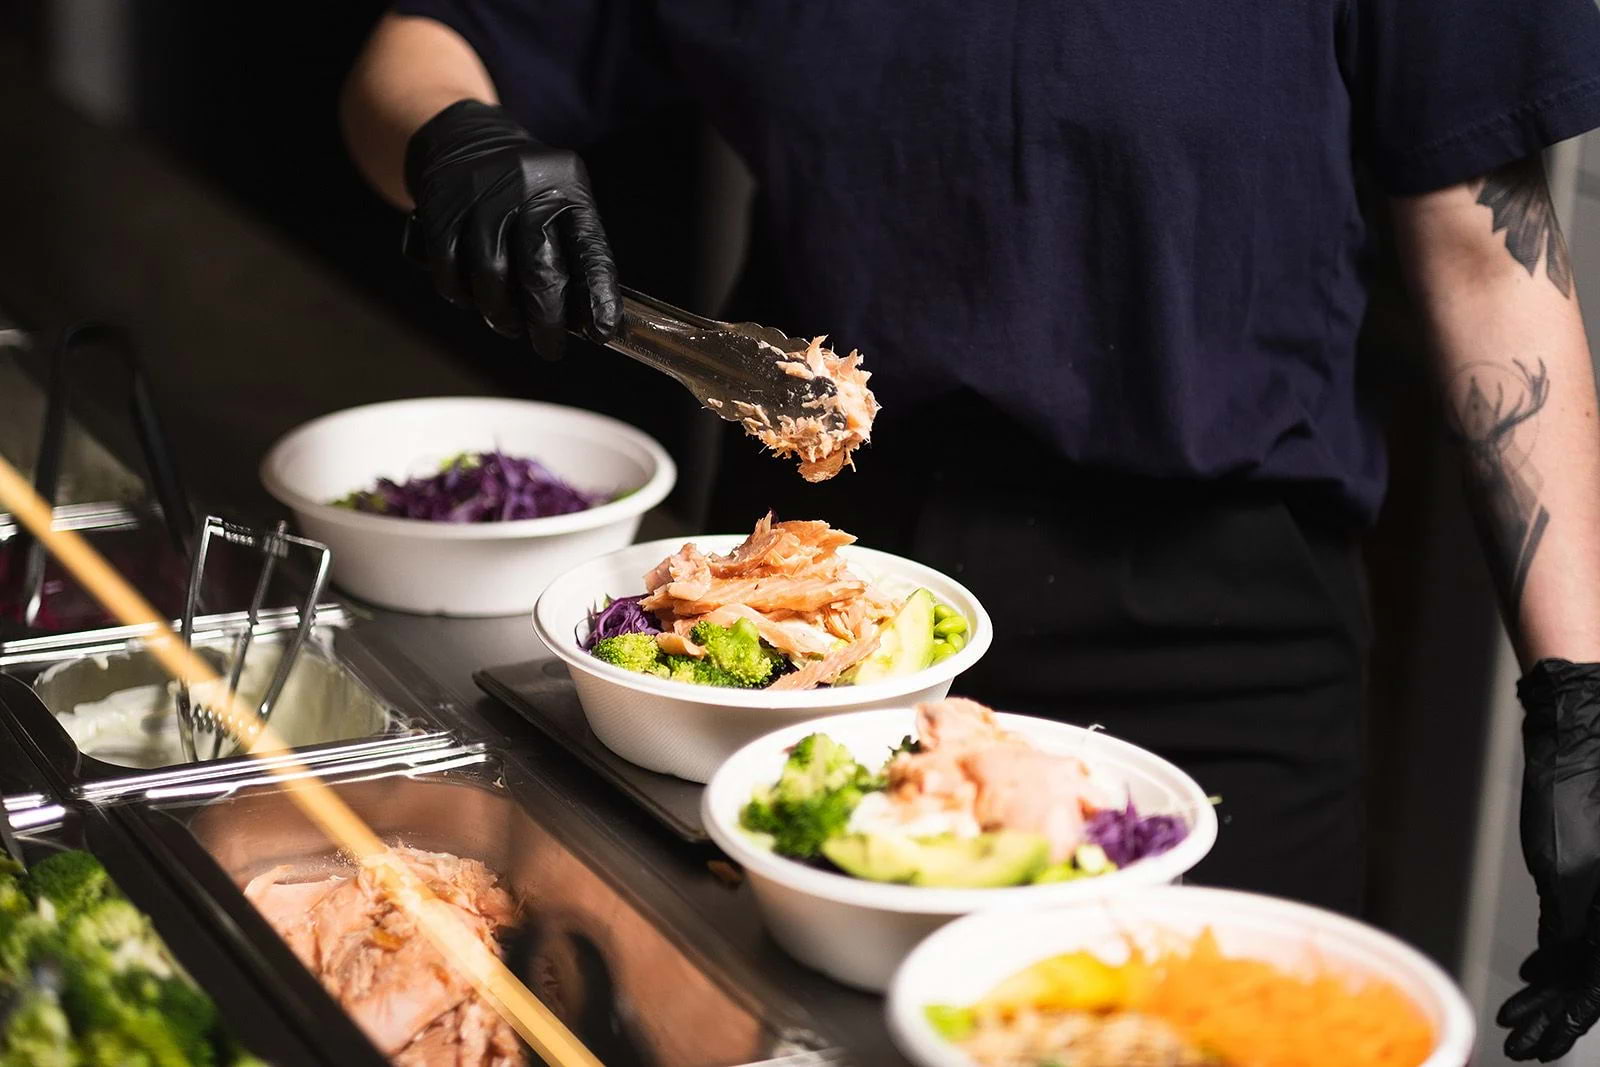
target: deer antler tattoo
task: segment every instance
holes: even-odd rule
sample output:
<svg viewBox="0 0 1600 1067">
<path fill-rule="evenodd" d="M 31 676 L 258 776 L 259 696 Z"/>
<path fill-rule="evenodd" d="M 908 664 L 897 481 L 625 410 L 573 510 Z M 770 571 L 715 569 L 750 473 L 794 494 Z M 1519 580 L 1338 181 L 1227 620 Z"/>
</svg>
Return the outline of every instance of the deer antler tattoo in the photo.
<svg viewBox="0 0 1600 1067">
<path fill-rule="evenodd" d="M 1482 493 L 1479 502 L 1480 519 L 1490 540 L 1499 547 L 1504 563 L 1499 575 L 1509 607 L 1514 610 L 1520 600 L 1527 573 L 1550 517 L 1538 497 L 1538 475 L 1528 464 L 1527 445 L 1519 445 L 1518 430 L 1537 416 L 1548 400 L 1550 385 L 1546 366 L 1541 359 L 1534 368 L 1520 360 L 1512 360 L 1510 366 L 1478 364 L 1466 369 L 1466 389 L 1457 398 L 1458 429 L 1472 474 Z M 1491 375 L 1501 379 L 1494 384 L 1492 401 L 1482 379 Z"/>
</svg>

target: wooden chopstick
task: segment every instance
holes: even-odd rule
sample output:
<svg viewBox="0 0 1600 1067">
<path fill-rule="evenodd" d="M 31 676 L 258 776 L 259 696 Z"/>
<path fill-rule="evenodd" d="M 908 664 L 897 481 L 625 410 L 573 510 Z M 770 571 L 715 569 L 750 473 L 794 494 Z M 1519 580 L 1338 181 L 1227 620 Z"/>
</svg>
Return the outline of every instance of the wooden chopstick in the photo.
<svg viewBox="0 0 1600 1067">
<path fill-rule="evenodd" d="M 391 902 L 407 911 L 436 948 L 466 975 L 480 994 L 551 1067 L 601 1067 L 601 1062 L 519 980 L 404 863 L 396 859 L 382 841 L 328 785 L 313 775 L 283 782 L 294 802 L 328 837 L 373 872 Z M 11 464 L 0 456 L 0 504 L 17 518 L 105 609 L 125 625 L 150 627 L 154 632 L 145 644 L 170 675 L 193 687 L 222 681 L 203 659 L 194 654 L 149 603 L 76 532 L 53 528 L 51 509 Z M 255 711 L 234 695 L 226 701 L 222 718 L 236 739 L 249 739 L 250 754 L 288 748 L 268 727 L 257 728 Z M 263 766 L 275 776 L 311 774 L 302 763 Z"/>
</svg>

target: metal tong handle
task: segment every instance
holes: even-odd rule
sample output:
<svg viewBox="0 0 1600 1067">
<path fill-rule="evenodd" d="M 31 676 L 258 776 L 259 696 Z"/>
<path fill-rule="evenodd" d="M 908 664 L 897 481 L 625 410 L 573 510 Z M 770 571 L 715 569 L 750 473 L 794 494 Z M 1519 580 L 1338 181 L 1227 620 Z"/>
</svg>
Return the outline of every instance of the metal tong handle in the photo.
<svg viewBox="0 0 1600 1067">
<path fill-rule="evenodd" d="M 651 296 L 620 286 L 622 296 L 622 312 L 620 328 L 608 346 L 674 378 L 690 388 L 696 379 L 727 377 L 735 369 L 717 360 L 698 343 L 705 334 L 726 329 L 726 324 L 693 314 Z"/>
<path fill-rule="evenodd" d="M 174 547 L 181 557 L 188 554 L 188 531 L 193 521 L 186 491 L 179 476 L 170 443 L 160 421 L 143 367 L 128 335 L 112 325 L 89 321 L 66 329 L 52 354 L 45 415 L 35 476 L 35 491 L 54 508 L 57 498 L 66 445 L 66 433 L 72 391 L 67 359 L 83 345 L 100 343 L 118 353 L 129 375 L 130 412 L 153 490 Z M 42 544 L 24 528 L 17 537 L 15 550 L 23 557 L 21 596 L 24 624 L 33 627 L 43 606 L 43 581 L 48 560 Z"/>
<path fill-rule="evenodd" d="M 36 492 L 53 510 L 57 499 L 65 444 L 68 402 L 68 380 L 65 367 L 67 354 L 75 340 L 74 329 L 64 333 L 51 358 L 45 414 L 35 468 L 34 485 Z M 22 559 L 20 597 L 23 624 L 30 629 L 34 626 L 42 609 L 44 580 L 48 559 L 43 543 L 24 526 L 18 533 L 13 549 Z"/>
<path fill-rule="evenodd" d="M 277 563 L 278 555 L 269 549 L 265 553 L 265 560 L 258 578 L 247 613 L 247 622 L 234 645 L 232 666 L 230 670 L 226 692 L 229 700 L 237 691 L 244 665 L 259 619 L 259 615 Z M 220 735 L 213 730 L 210 759 L 216 759 L 222 744 Z M 287 522 L 280 519 L 272 532 L 278 537 L 285 535 L 287 528 Z M 275 700 L 276 692 L 269 694 L 269 701 Z"/>
<path fill-rule="evenodd" d="M 308 548 L 317 555 L 317 565 L 306 594 L 299 607 L 298 623 L 292 637 L 285 645 L 272 678 L 256 710 L 258 723 L 266 725 L 314 623 L 316 611 L 330 571 L 331 552 L 325 545 L 286 533 L 286 523 L 280 521 L 271 532 L 261 532 L 231 523 L 216 516 L 208 516 L 201 522 L 186 595 L 180 634 L 186 647 L 192 647 L 195 617 L 211 541 L 214 536 L 262 552 L 264 559 L 247 615 L 246 628 L 235 644 L 235 659 L 230 668 L 224 699 L 231 705 L 277 561 L 286 555 L 289 544 Z M 180 724 L 180 738 L 187 761 L 196 761 L 195 721 L 188 684 L 180 678 L 176 701 Z M 219 731 L 213 730 L 209 758 L 214 760 L 220 752 L 222 741 Z"/>
</svg>

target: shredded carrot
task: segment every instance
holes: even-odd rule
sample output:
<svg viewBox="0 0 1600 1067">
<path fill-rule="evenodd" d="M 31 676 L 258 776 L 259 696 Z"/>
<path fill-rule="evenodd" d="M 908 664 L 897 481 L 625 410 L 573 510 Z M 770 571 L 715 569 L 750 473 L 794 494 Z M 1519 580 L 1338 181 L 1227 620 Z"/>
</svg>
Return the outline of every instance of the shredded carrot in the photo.
<svg viewBox="0 0 1600 1067">
<path fill-rule="evenodd" d="M 1328 972 L 1297 977 L 1261 960 L 1224 956 L 1209 928 L 1186 949 L 1166 950 L 1146 964 L 1136 958 L 1133 967 L 1149 966 L 1151 974 L 1126 1007 L 1165 1019 L 1188 1038 L 1232 1067 L 1416 1067 L 1427 1059 L 1435 1043 L 1432 1028 L 1413 1001 L 1386 981 L 1357 982 Z"/>
</svg>

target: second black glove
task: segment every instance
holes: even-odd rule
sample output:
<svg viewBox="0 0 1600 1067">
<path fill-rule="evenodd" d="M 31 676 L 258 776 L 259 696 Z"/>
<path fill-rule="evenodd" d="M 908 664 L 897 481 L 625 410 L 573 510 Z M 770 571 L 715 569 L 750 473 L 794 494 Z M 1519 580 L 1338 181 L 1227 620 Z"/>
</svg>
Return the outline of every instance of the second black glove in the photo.
<svg viewBox="0 0 1600 1067">
<path fill-rule="evenodd" d="M 507 337 L 525 336 L 549 359 L 560 355 L 563 329 L 580 328 L 599 342 L 611 337 L 617 328 L 621 307 L 615 265 L 581 159 L 574 152 L 542 146 L 500 107 L 465 99 L 443 110 L 414 133 L 407 145 L 404 180 L 416 206 L 405 232 L 405 254 L 430 269 L 437 292 L 454 304 L 475 309 L 494 330 Z"/>
<path fill-rule="evenodd" d="M 1525 712 L 1523 732 L 1526 763 L 1522 795 L 1521 832 L 1525 860 L 1536 882 L 1540 903 L 1538 949 L 1524 964 L 1519 974 L 1528 985 L 1502 1005 L 1496 1021 L 1510 1030 L 1504 1046 L 1510 1059 L 1548 1061 L 1561 1057 L 1600 1019 L 1600 664 L 1548 659 L 1537 662 L 1518 686 Z"/>
</svg>

